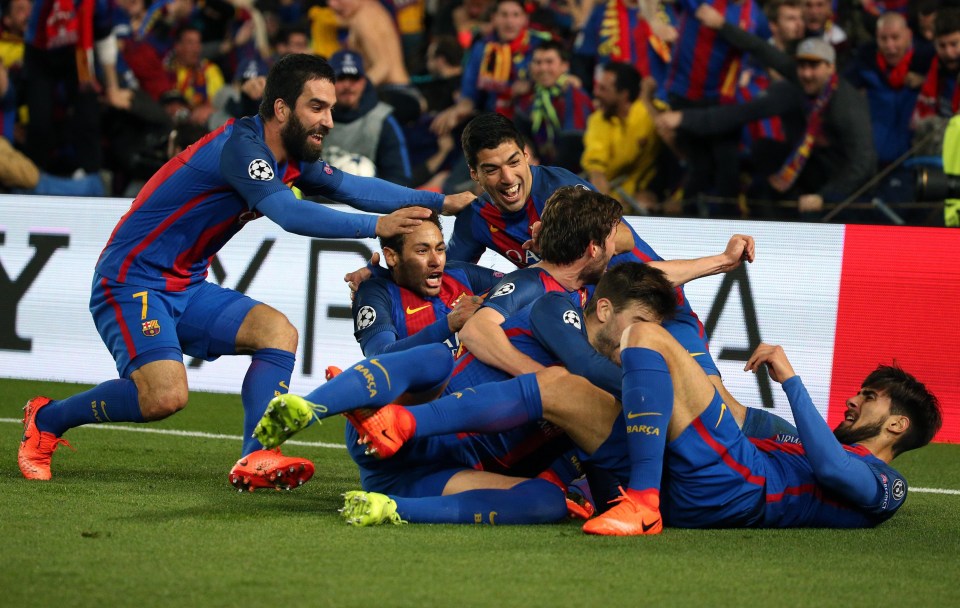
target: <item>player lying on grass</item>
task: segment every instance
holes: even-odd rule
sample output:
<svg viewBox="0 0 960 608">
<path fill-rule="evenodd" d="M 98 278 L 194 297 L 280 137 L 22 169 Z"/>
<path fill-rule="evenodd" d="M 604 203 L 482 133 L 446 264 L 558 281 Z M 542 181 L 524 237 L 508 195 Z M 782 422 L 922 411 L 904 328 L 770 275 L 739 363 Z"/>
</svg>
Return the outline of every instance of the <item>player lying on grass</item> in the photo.
<svg viewBox="0 0 960 608">
<path fill-rule="evenodd" d="M 608 535 L 659 534 L 664 523 L 679 527 L 870 527 L 887 520 L 903 503 L 908 485 L 889 464 L 897 454 L 929 444 L 943 422 L 936 397 L 911 375 L 896 367 L 880 366 L 865 379 L 858 394 L 847 400 L 845 419 L 831 432 L 780 347 L 760 344 L 744 368 L 754 372 L 765 364 L 774 380 L 782 383 L 796 422 L 797 433 L 762 439 L 747 438 L 729 413 L 727 406 L 702 370 L 664 328 L 644 321 L 628 327 L 621 340 L 623 375 L 623 409 L 629 432 L 643 437 L 642 449 L 631 455 L 631 490 L 626 491 L 617 506 L 584 524 L 584 532 Z M 504 424 L 517 424 L 540 417 L 551 418 L 551 402 L 532 398 L 524 403 L 504 401 L 494 407 L 466 409 L 455 403 L 408 408 L 389 404 L 364 421 L 364 439 L 386 456 L 410 439 L 440 433 L 502 430 Z M 661 496 L 661 472 L 666 471 L 666 482 Z M 556 423 L 570 432 L 559 419 Z"/>
</svg>

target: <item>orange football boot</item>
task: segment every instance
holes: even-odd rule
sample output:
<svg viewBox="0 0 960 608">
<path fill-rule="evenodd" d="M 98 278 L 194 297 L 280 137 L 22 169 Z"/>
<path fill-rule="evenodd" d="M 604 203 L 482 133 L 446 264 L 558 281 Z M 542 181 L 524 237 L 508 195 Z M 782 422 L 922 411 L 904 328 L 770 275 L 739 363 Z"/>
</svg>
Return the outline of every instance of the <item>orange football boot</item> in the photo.
<svg viewBox="0 0 960 608">
<path fill-rule="evenodd" d="M 621 496 L 614 500 L 619 503 L 604 513 L 586 522 L 581 529 L 588 534 L 615 536 L 653 535 L 661 533 L 663 528 L 662 519 L 659 509 L 659 495 L 652 492 L 643 494 L 632 491 L 625 491 L 620 487 Z"/>
<path fill-rule="evenodd" d="M 415 433 L 416 425 L 414 417 L 405 407 L 395 404 L 389 404 L 364 417 L 355 415 L 349 419 L 359 433 L 360 443 L 367 445 L 366 454 L 381 459 L 388 458 L 396 454 Z M 357 414 L 357 410 L 352 413 Z"/>
<path fill-rule="evenodd" d="M 43 480 L 49 480 L 52 476 L 50 466 L 52 454 L 62 444 L 74 449 L 67 441 L 49 432 L 40 431 L 36 424 L 36 417 L 39 410 L 53 401 L 45 396 L 38 396 L 29 400 L 24 408 L 23 424 L 24 428 L 21 442 L 18 451 L 18 464 L 22 474 L 26 479 Z"/>
<path fill-rule="evenodd" d="M 229 478 L 230 483 L 240 492 L 247 491 L 252 492 L 258 488 L 272 488 L 278 490 L 290 490 L 300 486 L 307 482 L 314 475 L 314 466 L 312 462 L 304 458 L 283 456 L 279 449 L 270 450 L 262 449 L 253 452 L 241 458 L 230 471 Z"/>
</svg>

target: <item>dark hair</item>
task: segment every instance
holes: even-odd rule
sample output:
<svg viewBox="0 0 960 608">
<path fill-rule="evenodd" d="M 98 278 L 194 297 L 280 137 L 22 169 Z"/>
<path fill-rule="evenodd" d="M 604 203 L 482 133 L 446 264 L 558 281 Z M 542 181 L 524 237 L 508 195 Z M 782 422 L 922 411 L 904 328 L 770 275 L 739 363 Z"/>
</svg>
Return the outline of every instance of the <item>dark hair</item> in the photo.
<svg viewBox="0 0 960 608">
<path fill-rule="evenodd" d="M 934 20 L 934 38 L 949 35 L 956 32 L 960 32 L 960 8 L 942 8 L 937 11 Z"/>
<path fill-rule="evenodd" d="M 526 12 L 526 5 L 524 0 L 496 0 L 494 3 L 494 11 L 502 4 L 507 3 L 513 3 L 519 5 L 524 12 Z"/>
<path fill-rule="evenodd" d="M 501 114 L 487 112 L 478 115 L 468 122 L 461 136 L 461 143 L 468 166 L 472 169 L 476 169 L 477 157 L 480 150 L 489 149 L 495 149 L 505 142 L 514 142 L 521 151 L 524 147 L 524 141 L 522 135 L 513 123 Z"/>
<path fill-rule="evenodd" d="M 618 201 L 608 196 L 579 185 L 559 187 L 546 201 L 541 217 L 541 229 L 538 237 L 541 259 L 550 263 L 569 264 L 581 257 L 591 243 L 602 246 L 613 228 L 618 224 L 622 216 L 622 207 Z"/>
<path fill-rule="evenodd" d="M 559 41 L 555 39 L 550 39 L 545 41 L 533 49 L 534 54 L 539 51 L 548 51 L 555 50 L 563 62 L 570 62 L 570 54 L 565 45 L 564 45 Z"/>
<path fill-rule="evenodd" d="M 606 271 L 598 283 L 594 293 L 584 310 L 586 316 L 594 313 L 598 299 L 605 298 L 610 301 L 615 312 L 619 312 L 635 302 L 641 302 L 662 320 L 669 320 L 675 315 L 677 302 L 675 289 L 665 273 L 659 269 L 639 262 L 625 262 L 616 265 Z"/>
<path fill-rule="evenodd" d="M 316 79 L 329 81 L 335 83 L 335 74 L 327 61 L 320 57 L 308 54 L 290 54 L 283 57 L 269 70 L 259 111 L 259 115 L 264 121 L 271 120 L 274 116 L 273 106 L 277 99 L 282 99 L 291 110 L 295 109 L 297 99 L 301 94 L 307 81 Z"/>
<path fill-rule="evenodd" d="M 280 27 L 277 37 L 277 41 L 284 44 L 288 44 L 292 35 L 298 34 L 303 35 L 309 42 L 311 37 L 309 28 L 307 25 L 300 23 L 295 23 L 291 24 L 285 24 Z"/>
<path fill-rule="evenodd" d="M 436 37 L 433 41 L 435 48 L 434 54 L 438 57 L 443 59 L 449 66 L 458 66 L 462 64 L 464 55 L 464 50 L 455 37 L 451 35 L 441 35 Z"/>
<path fill-rule="evenodd" d="M 618 92 L 622 91 L 626 91 L 630 102 L 635 101 L 639 97 L 641 76 L 635 67 L 629 64 L 621 62 L 610 62 L 603 66 L 602 70 L 613 74 L 615 79 L 614 84 L 615 88 Z"/>
<path fill-rule="evenodd" d="M 188 32 L 196 32 L 200 35 L 202 41 L 203 32 L 201 28 L 197 26 L 188 23 L 180 26 L 176 30 L 174 34 L 174 43 L 179 43 L 183 37 L 184 34 Z"/>
<path fill-rule="evenodd" d="M 885 392 L 891 401 L 891 414 L 906 416 L 911 421 L 908 428 L 892 447 L 894 456 L 927 445 L 942 426 L 942 414 L 938 399 L 921 382 L 895 364 L 893 365 L 880 365 L 863 380 L 861 387 Z"/>
<path fill-rule="evenodd" d="M 765 16 L 770 23 L 775 23 L 779 16 L 780 7 L 786 6 L 800 9 L 803 6 L 801 0 L 769 0 L 763 8 Z"/>
<path fill-rule="evenodd" d="M 389 237 L 379 237 L 379 241 L 381 248 L 388 248 L 392 249 L 398 253 L 402 253 L 405 238 L 405 234 L 399 234 Z M 430 216 L 422 221 L 434 223 L 443 235 L 442 226 L 439 217 L 439 213 L 435 210 L 431 210 Z M 403 205 L 399 208 L 405 208 L 414 206 L 416 205 Z"/>
</svg>

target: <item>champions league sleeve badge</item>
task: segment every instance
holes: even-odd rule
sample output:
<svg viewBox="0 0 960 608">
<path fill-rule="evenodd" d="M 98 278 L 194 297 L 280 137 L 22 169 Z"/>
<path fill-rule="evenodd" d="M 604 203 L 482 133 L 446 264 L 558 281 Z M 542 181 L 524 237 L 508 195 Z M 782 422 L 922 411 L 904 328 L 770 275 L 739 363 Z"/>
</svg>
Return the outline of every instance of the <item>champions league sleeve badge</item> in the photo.
<svg viewBox="0 0 960 608">
<path fill-rule="evenodd" d="M 255 159 L 248 165 L 248 174 L 250 178 L 260 181 L 268 181 L 274 178 L 274 172 L 270 164 L 266 161 L 262 159 Z"/>
</svg>

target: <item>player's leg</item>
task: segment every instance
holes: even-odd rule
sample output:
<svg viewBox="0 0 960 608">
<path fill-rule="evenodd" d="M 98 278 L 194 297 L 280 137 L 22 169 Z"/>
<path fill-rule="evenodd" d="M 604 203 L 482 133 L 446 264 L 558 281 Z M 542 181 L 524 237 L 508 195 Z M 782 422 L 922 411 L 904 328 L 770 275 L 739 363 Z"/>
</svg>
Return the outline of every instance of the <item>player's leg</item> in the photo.
<svg viewBox="0 0 960 608">
<path fill-rule="evenodd" d="M 463 469 L 440 471 L 421 480 L 428 485 L 434 483 L 433 478 L 448 478 L 441 495 L 423 495 L 416 497 L 390 495 L 374 492 L 348 492 L 345 496 L 345 505 L 341 512 L 347 522 L 356 525 L 369 525 L 388 522 L 398 523 L 398 519 L 415 523 L 449 523 L 507 525 L 548 523 L 562 520 L 567 512 L 564 493 L 551 482 L 541 479 L 524 479 L 480 471 Z M 413 489 L 412 494 L 425 494 Z"/>
<path fill-rule="evenodd" d="M 442 344 L 429 344 L 399 353 L 390 353 L 366 359 L 349 367 L 304 397 L 285 395 L 273 399 L 253 432 L 265 446 L 275 447 L 316 420 L 362 408 L 384 406 L 406 393 L 432 393 L 445 384 L 453 368 L 453 361 L 446 346 Z"/>
<path fill-rule="evenodd" d="M 627 448 L 631 469 L 628 486 L 619 505 L 584 525 L 584 531 L 591 534 L 620 535 L 654 534 L 663 529 L 660 514 L 660 487 L 666 441 L 675 437 L 708 406 L 716 391 L 713 385 L 688 351 L 682 346 L 660 324 L 638 323 L 627 328 L 621 339 L 621 356 L 623 371 L 623 411 L 627 432 Z"/>
<path fill-rule="evenodd" d="M 23 440 L 18 451 L 18 462 L 25 477 L 32 479 L 49 479 L 51 454 L 64 440 L 59 438 L 68 430 L 77 426 L 110 422 L 143 422 L 165 418 L 183 408 L 187 402 L 187 380 L 172 313 L 186 297 L 120 284 L 95 275 L 91 294 L 90 307 L 97 329 L 116 362 L 120 378 L 106 382 L 63 400 L 53 401 L 45 397 L 32 398 L 25 408 Z"/>
<path fill-rule="evenodd" d="M 588 453 L 593 453 L 607 438 L 620 409 L 613 397 L 578 376 L 570 374 L 561 368 L 547 368 L 534 375 L 528 374 L 504 381 L 488 383 L 451 394 L 429 403 L 409 408 L 390 404 L 363 421 L 360 431 L 361 441 L 370 445 L 371 452 L 385 458 L 395 453 L 408 439 L 462 432 L 504 432 L 528 422 L 545 419 L 564 429 L 575 443 Z"/>
</svg>

